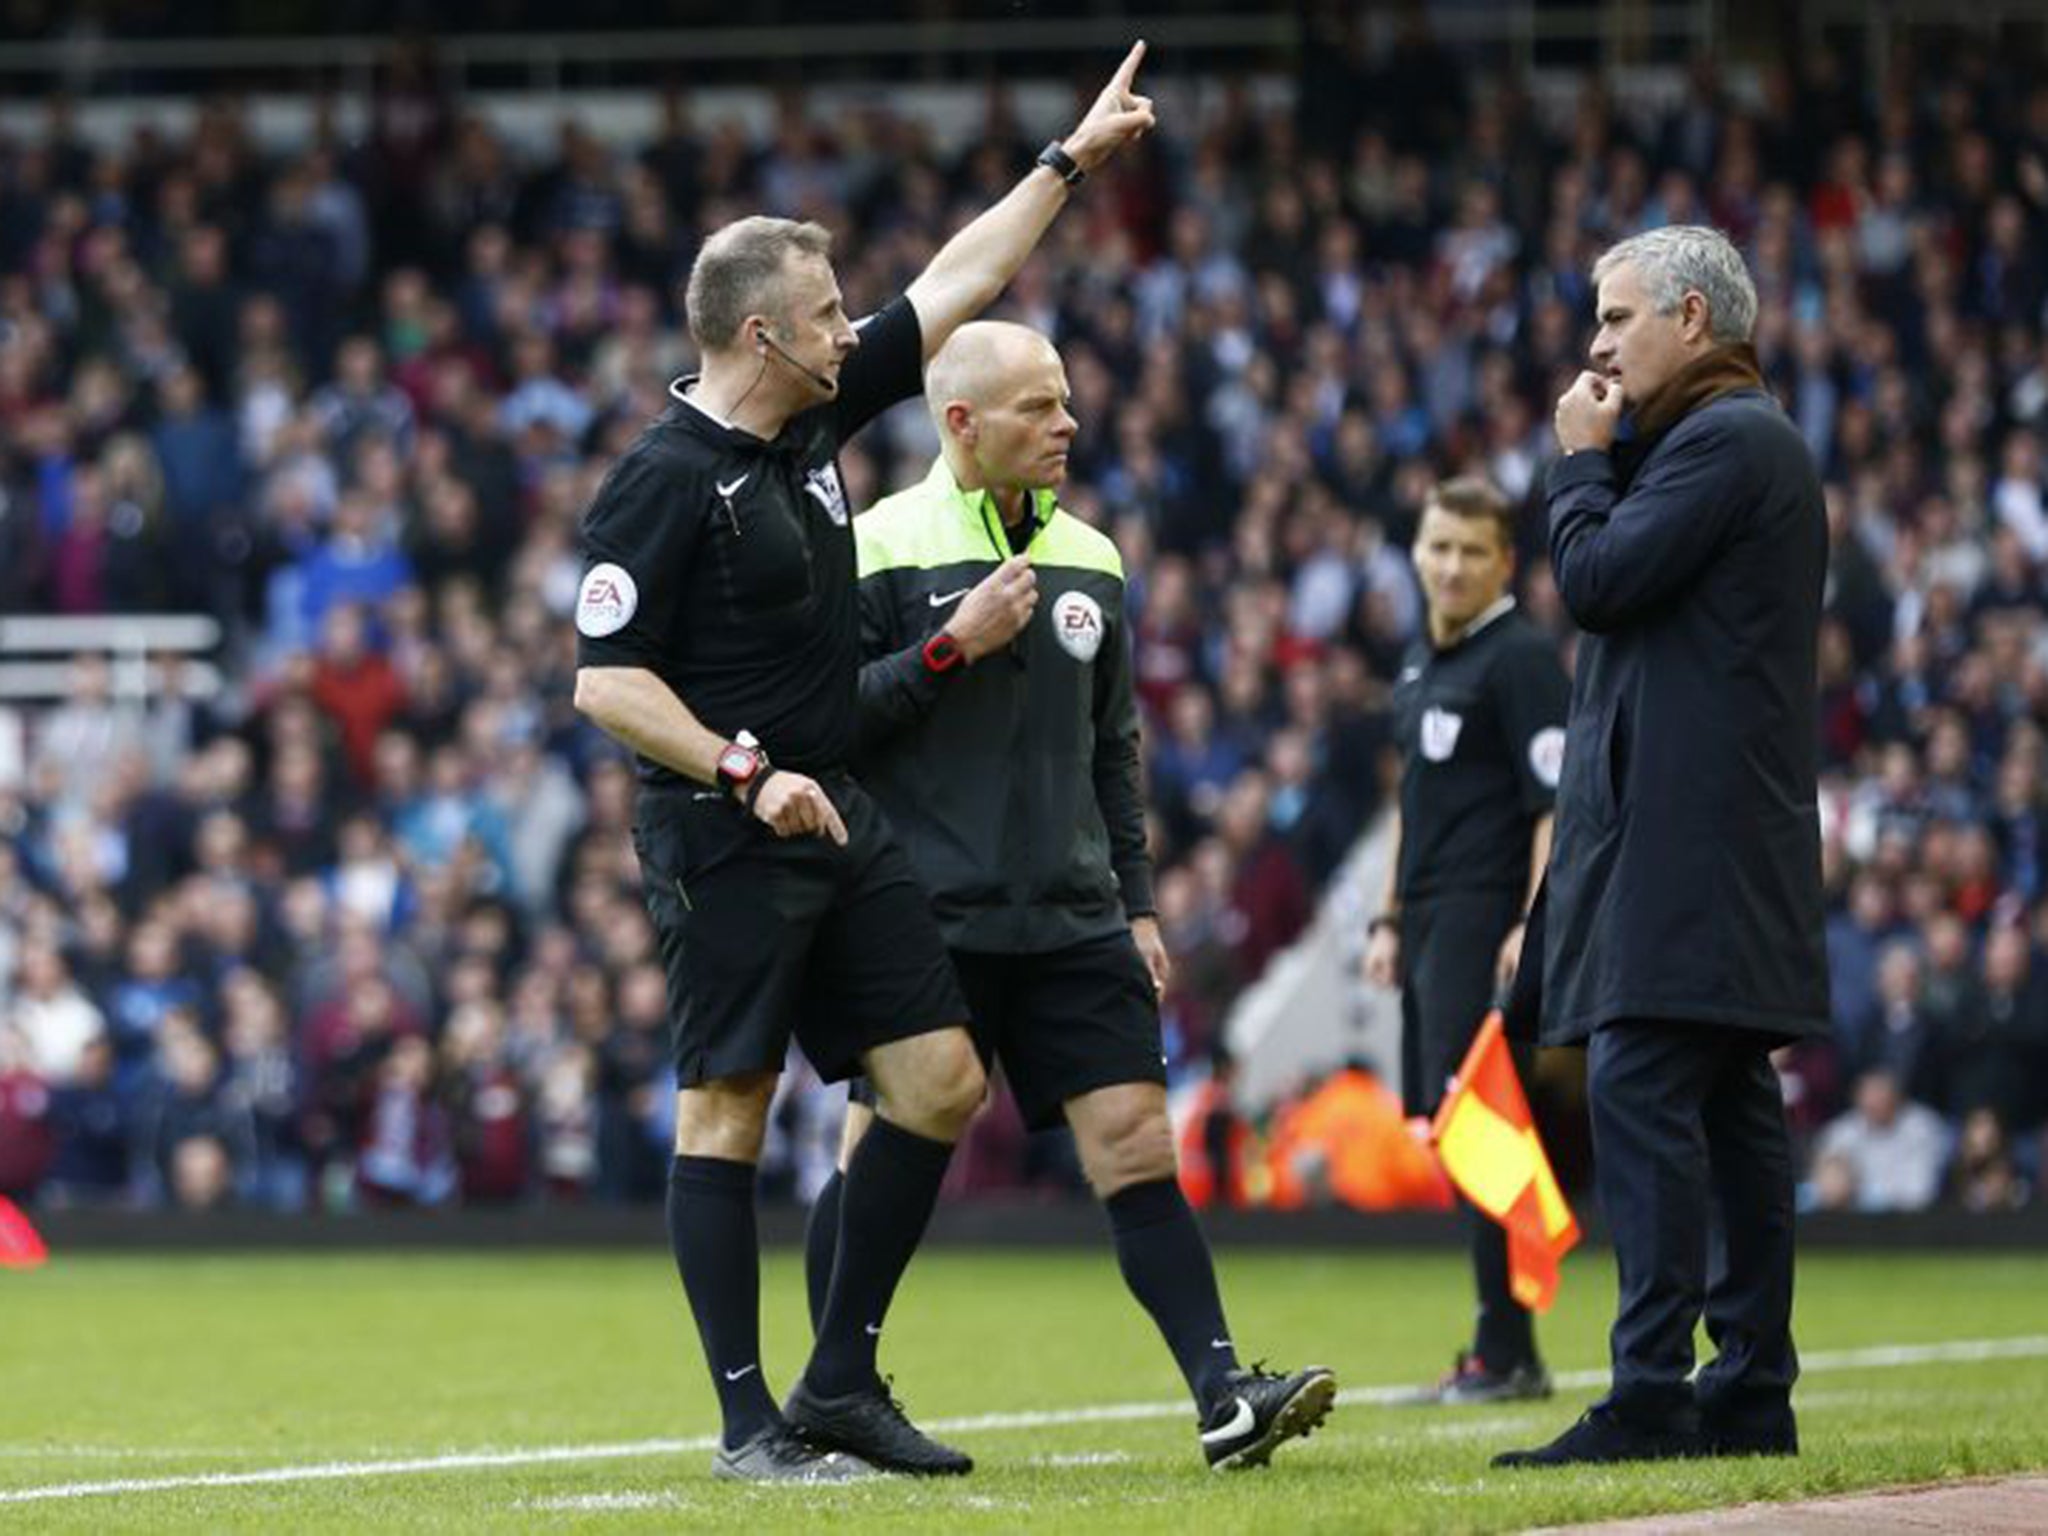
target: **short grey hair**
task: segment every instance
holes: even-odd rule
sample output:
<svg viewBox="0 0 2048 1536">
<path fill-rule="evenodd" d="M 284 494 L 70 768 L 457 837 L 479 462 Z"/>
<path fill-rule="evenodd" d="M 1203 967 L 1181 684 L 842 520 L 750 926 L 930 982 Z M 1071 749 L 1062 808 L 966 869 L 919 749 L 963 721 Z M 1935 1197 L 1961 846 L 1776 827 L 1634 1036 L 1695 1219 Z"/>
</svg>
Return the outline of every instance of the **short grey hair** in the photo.
<svg viewBox="0 0 2048 1536">
<path fill-rule="evenodd" d="M 734 345 L 747 314 L 779 311 L 781 298 L 778 287 L 791 254 L 829 259 L 832 235 L 818 223 L 752 215 L 723 226 L 704 241 L 692 265 L 684 295 L 689 332 L 701 351 L 721 350 Z"/>
<path fill-rule="evenodd" d="M 1637 271 L 1656 313 L 1667 314 L 1677 311 L 1686 293 L 1696 291 L 1706 300 L 1711 340 L 1724 344 L 1746 342 L 1751 338 L 1759 306 L 1755 286 L 1739 252 L 1722 231 L 1702 225 L 1674 225 L 1652 229 L 1626 239 L 1609 248 L 1597 259 L 1591 275 L 1596 288 L 1617 266 L 1630 265 Z"/>
</svg>

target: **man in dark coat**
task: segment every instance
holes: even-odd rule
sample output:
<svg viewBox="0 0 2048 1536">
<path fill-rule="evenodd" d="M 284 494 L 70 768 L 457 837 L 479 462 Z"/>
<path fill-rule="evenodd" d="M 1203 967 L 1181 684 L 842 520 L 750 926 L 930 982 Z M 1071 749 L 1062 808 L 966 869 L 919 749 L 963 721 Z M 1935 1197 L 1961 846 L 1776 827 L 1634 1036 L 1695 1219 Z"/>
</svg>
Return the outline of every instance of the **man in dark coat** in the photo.
<svg viewBox="0 0 2048 1536">
<path fill-rule="evenodd" d="M 1586 1046 L 1597 1186 L 1616 1249 L 1620 1289 L 1609 1395 L 1548 1447 L 1501 1455 L 1496 1465 L 1540 1466 L 1687 1455 L 1797 1452 L 1792 1389 L 1793 1176 L 1772 1048 L 1826 1030 L 1828 1007 L 1817 813 L 1817 638 L 1827 546 L 1822 490 L 1802 437 L 1764 390 L 1750 345 L 1756 293 L 1738 253 L 1717 230 L 1667 226 L 1621 242 L 1594 266 L 1599 318 L 1591 362 L 1556 407 L 1561 460 L 1549 472 L 1550 551 L 1557 587 L 1582 631 L 1542 922 L 1541 1039 Z M 1702 1311 L 1718 1354 L 1692 1383 L 1693 1332 Z"/>
</svg>

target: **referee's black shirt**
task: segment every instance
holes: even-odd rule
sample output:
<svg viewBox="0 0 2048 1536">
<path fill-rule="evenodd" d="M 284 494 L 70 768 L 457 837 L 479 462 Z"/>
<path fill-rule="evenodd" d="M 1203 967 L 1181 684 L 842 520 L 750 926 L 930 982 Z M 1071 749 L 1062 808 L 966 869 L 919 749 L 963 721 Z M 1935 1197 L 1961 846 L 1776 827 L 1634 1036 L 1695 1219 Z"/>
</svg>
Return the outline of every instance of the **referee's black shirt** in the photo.
<svg viewBox="0 0 2048 1536">
<path fill-rule="evenodd" d="M 1402 755 L 1400 861 L 1396 888 L 1403 903 L 1460 891 L 1528 888 L 1533 824 L 1553 809 L 1563 750 L 1570 687 L 1551 643 L 1504 598 L 1452 644 L 1440 651 L 1425 638 L 1409 650 L 1394 693 L 1395 730 Z"/>
<path fill-rule="evenodd" d="M 771 442 L 723 424 L 680 396 L 691 379 L 670 386 L 676 399 L 621 456 L 594 498 L 582 522 L 584 575 L 577 602 L 578 666 L 646 668 L 659 676 L 708 729 L 728 737 L 751 729 L 775 764 L 811 774 L 845 766 L 857 728 L 859 653 L 855 558 L 848 506 L 836 461 L 839 446 L 878 413 L 922 390 L 922 336 L 914 308 L 900 297 L 857 326 L 861 341 L 842 368 L 837 398 L 792 418 Z M 680 776 L 642 756 L 640 774 L 649 785 L 679 785 Z"/>
</svg>

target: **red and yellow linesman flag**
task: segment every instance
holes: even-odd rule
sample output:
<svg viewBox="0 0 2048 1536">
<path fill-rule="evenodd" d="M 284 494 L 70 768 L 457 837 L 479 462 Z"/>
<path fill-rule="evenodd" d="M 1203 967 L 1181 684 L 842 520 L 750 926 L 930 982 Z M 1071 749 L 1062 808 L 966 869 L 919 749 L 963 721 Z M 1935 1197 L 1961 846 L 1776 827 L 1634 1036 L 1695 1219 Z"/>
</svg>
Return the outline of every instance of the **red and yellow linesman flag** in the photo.
<svg viewBox="0 0 2048 1536">
<path fill-rule="evenodd" d="M 1431 1135 L 1445 1169 L 1462 1194 L 1507 1230 L 1511 1292 L 1521 1304 L 1539 1313 L 1549 1310 L 1558 1289 L 1560 1259 L 1580 1240 L 1578 1225 L 1558 1186 L 1538 1135 L 1509 1051 L 1500 1009 L 1488 1014 L 1433 1121 Z"/>
</svg>

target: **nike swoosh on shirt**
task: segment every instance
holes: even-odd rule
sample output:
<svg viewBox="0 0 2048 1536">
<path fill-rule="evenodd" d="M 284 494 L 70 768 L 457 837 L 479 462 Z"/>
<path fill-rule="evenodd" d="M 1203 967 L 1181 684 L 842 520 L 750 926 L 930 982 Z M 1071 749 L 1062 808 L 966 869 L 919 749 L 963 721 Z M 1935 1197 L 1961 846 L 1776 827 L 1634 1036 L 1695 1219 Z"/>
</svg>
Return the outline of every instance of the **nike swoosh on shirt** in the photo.
<svg viewBox="0 0 2048 1536">
<path fill-rule="evenodd" d="M 746 482 L 751 476 L 751 471 L 728 484 L 716 484 L 716 491 L 721 498 L 729 500 Z"/>
<path fill-rule="evenodd" d="M 963 588 L 947 594 L 931 594 L 928 599 L 931 606 L 935 608 L 945 606 L 967 595 L 971 588 Z"/>
</svg>

